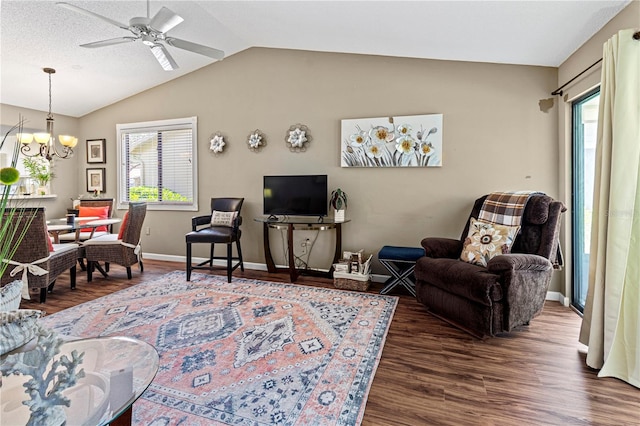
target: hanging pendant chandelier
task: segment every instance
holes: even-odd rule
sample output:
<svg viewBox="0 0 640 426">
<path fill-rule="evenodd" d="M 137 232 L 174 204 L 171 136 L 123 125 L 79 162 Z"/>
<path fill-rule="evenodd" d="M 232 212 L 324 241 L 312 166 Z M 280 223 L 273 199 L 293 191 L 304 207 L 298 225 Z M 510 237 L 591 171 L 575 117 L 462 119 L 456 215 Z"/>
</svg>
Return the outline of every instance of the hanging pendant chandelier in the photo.
<svg viewBox="0 0 640 426">
<path fill-rule="evenodd" d="M 51 110 L 51 75 L 56 72 L 54 68 L 44 68 L 43 71 L 49 75 L 49 110 L 46 121 L 46 132 L 36 133 L 21 133 L 16 135 L 21 145 L 21 153 L 28 157 L 42 156 L 50 161 L 55 157 L 63 159 L 70 158 L 73 154 L 73 149 L 77 144 L 77 138 L 69 135 L 59 135 L 58 139 L 63 148 L 60 153 L 56 147 L 54 132 L 54 119 Z M 34 140 L 38 144 L 39 148 L 33 148 L 32 143 Z"/>
</svg>

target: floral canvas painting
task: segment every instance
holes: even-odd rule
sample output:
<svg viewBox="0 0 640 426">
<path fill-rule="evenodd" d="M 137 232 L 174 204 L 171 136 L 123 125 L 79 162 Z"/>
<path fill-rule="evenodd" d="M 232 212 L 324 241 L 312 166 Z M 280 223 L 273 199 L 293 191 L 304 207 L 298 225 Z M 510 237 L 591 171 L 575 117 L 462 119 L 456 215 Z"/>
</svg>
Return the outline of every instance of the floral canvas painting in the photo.
<svg viewBox="0 0 640 426">
<path fill-rule="evenodd" d="M 346 119 L 341 121 L 341 167 L 442 167 L 442 134 L 443 114 L 430 114 L 423 115 L 354 119 Z"/>
</svg>

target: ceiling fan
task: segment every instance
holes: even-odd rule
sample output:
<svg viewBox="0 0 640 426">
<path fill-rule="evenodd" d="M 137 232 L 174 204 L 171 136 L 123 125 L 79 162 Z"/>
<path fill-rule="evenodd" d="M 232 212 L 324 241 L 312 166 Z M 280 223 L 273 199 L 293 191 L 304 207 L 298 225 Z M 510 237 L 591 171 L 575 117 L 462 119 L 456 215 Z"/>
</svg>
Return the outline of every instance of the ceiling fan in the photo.
<svg viewBox="0 0 640 426">
<path fill-rule="evenodd" d="M 151 18 L 149 18 L 149 0 L 147 0 L 147 17 L 134 17 L 130 19 L 128 26 L 104 16 L 65 2 L 58 2 L 57 5 L 88 16 L 96 18 L 131 32 L 134 36 L 126 36 L 79 45 L 86 48 L 96 48 L 140 40 L 149 48 L 164 70 L 169 71 L 179 68 L 179 67 L 162 42 L 174 47 L 196 53 L 215 59 L 220 60 L 224 58 L 224 51 L 188 41 L 169 36 L 165 34 L 185 20 L 164 6 Z"/>
</svg>

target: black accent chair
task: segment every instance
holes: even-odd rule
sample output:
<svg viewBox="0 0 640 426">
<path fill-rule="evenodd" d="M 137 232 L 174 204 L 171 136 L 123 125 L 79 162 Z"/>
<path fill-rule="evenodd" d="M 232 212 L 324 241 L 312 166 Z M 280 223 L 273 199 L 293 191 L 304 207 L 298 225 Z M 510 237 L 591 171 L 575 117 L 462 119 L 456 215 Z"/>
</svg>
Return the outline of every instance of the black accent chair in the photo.
<svg viewBox="0 0 640 426">
<path fill-rule="evenodd" d="M 424 238 L 422 242 L 426 255 L 417 261 L 415 269 L 417 300 L 426 306 L 429 312 L 477 337 L 482 338 L 510 331 L 519 326 L 526 325 L 542 311 L 553 270 L 563 263 L 558 244 L 561 215 L 566 209 L 563 203 L 544 195 L 532 195 L 525 208 L 520 233 L 515 239 L 510 253 L 496 256 L 489 261 L 486 267 L 459 260 L 469 228 L 469 219 L 460 239 L 440 238 Z M 477 218 L 486 196 L 476 200 L 470 216 Z"/>
<path fill-rule="evenodd" d="M 197 269 L 209 269 L 208 270 L 219 269 L 213 265 L 213 260 L 226 259 L 227 263 L 226 267 L 228 282 L 231 282 L 232 272 L 239 267 L 244 271 L 241 247 L 240 243 L 242 218 L 240 212 L 243 204 L 244 198 L 211 198 L 211 212 L 238 212 L 231 226 L 215 225 L 211 225 L 211 215 L 192 217 L 192 231 L 185 235 L 186 243 L 186 271 L 187 281 L 190 281 L 192 270 Z M 209 259 L 196 265 L 192 265 L 192 243 L 203 243 L 210 244 L 210 252 Z M 215 244 L 227 244 L 227 252 L 226 256 L 214 256 L 214 252 Z M 232 246 L 235 241 L 238 257 L 233 257 Z M 232 262 L 237 260 L 238 261 L 234 266 Z"/>
</svg>

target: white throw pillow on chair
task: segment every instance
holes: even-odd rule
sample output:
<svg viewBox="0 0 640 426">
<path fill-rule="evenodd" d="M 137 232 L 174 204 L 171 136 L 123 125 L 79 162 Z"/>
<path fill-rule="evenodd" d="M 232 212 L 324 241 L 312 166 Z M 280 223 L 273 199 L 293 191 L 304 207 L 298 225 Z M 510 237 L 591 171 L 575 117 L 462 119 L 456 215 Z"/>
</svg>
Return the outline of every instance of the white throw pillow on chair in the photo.
<svg viewBox="0 0 640 426">
<path fill-rule="evenodd" d="M 214 210 L 212 213 L 210 222 L 212 226 L 221 226 L 232 227 L 235 219 L 239 213 L 236 211 L 230 212 L 218 211 Z"/>
</svg>

